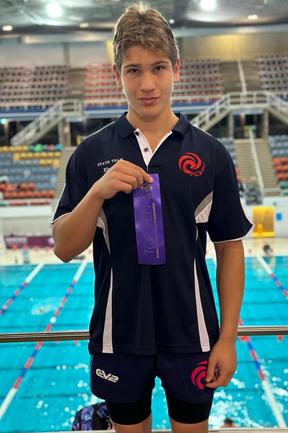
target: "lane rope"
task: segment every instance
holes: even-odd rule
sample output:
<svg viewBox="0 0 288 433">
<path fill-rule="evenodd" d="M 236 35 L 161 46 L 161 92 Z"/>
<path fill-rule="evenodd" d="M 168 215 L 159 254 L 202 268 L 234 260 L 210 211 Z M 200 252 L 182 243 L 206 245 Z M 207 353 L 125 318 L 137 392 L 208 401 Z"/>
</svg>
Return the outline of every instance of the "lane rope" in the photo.
<svg viewBox="0 0 288 433">
<path fill-rule="evenodd" d="M 9 307 L 15 300 L 20 294 L 24 288 L 28 286 L 33 279 L 38 273 L 42 268 L 45 264 L 38 264 L 26 278 L 16 291 L 14 292 L 12 296 L 8 298 L 4 304 L 2 306 L 0 310 L 0 316 L 4 314 L 8 309 Z"/>
<path fill-rule="evenodd" d="M 283 286 L 281 282 L 278 278 L 273 272 L 271 268 L 263 258 L 259 255 L 256 256 L 256 257 L 259 262 L 266 271 L 270 277 L 274 282 L 276 286 L 280 289 L 285 298 L 288 300 L 288 293 L 287 289 Z"/>
<path fill-rule="evenodd" d="M 250 337 L 248 336 L 239 337 L 241 342 L 245 342 L 248 348 L 250 356 L 252 359 L 255 366 L 262 385 L 263 389 L 265 393 L 269 404 L 279 427 L 283 428 L 287 427 L 285 421 L 278 404 L 274 396 L 273 392 L 269 383 L 262 368 L 257 354 L 254 348 Z M 238 324 L 242 326 L 245 325 L 240 317 Z"/>
<path fill-rule="evenodd" d="M 285 421 L 278 404 L 274 396 L 273 392 L 269 383 L 264 373 L 262 368 L 261 363 L 255 350 L 253 346 L 251 338 L 248 336 L 239 337 L 241 342 L 245 342 L 248 348 L 250 356 L 252 359 L 257 371 L 262 387 L 267 398 L 268 403 L 271 409 L 279 427 L 283 428 L 287 427 Z M 243 320 L 240 318 L 238 322 L 239 325 L 243 326 L 244 324 Z M 216 260 L 214 255 L 213 260 L 216 267 Z"/>
<path fill-rule="evenodd" d="M 19 375 L 15 381 L 13 385 L 7 394 L 0 407 L 0 420 L 2 419 L 11 403 L 13 399 L 18 391 L 21 384 L 25 376 L 32 365 L 44 342 L 37 342 L 31 354 L 27 359 Z M 56 322 L 68 298 L 71 294 L 74 287 L 78 281 L 86 267 L 87 263 L 86 261 L 83 261 L 74 276 L 71 283 L 62 299 L 46 327 L 45 328 L 44 332 L 50 332 L 53 326 Z"/>
</svg>

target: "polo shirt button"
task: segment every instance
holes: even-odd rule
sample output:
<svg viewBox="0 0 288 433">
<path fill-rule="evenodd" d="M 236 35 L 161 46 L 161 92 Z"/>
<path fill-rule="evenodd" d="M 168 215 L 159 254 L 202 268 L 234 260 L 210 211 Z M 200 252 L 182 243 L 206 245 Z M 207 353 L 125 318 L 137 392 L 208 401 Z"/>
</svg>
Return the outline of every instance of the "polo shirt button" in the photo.
<svg viewBox="0 0 288 433">
<path fill-rule="evenodd" d="M 135 135 L 139 136 L 139 132 L 137 131 L 135 131 Z"/>
<path fill-rule="evenodd" d="M 143 152 L 148 152 L 149 150 L 148 146 L 147 148 L 146 146 L 143 150 L 145 151 Z"/>
</svg>

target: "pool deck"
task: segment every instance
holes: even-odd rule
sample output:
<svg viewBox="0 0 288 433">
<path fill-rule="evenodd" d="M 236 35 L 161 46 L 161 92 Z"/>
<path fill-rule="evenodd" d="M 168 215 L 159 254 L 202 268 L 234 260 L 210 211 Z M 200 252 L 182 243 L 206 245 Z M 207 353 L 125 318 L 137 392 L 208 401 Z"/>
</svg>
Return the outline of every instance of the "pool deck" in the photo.
<svg viewBox="0 0 288 433">
<path fill-rule="evenodd" d="M 272 247 L 275 256 L 279 256 L 288 255 L 288 237 L 286 238 L 275 238 L 253 239 L 244 239 L 243 242 L 246 257 L 259 255 L 263 255 L 262 248 L 264 244 L 268 244 Z M 30 262 L 34 264 L 43 263 L 62 263 L 54 254 L 51 248 L 29 249 L 29 256 Z M 4 265 L 23 264 L 23 251 L 20 249 L 16 250 L 0 250 L 0 265 Z M 213 244 L 208 240 L 207 249 L 207 257 L 214 257 L 214 251 Z M 92 262 L 92 245 L 83 254 L 87 260 Z"/>
</svg>

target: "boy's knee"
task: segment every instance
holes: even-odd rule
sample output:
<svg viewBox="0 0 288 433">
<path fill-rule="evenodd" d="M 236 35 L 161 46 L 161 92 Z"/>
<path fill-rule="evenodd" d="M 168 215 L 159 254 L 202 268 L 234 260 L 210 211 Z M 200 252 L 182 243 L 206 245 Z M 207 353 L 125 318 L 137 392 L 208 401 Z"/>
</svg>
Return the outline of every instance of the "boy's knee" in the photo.
<svg viewBox="0 0 288 433">
<path fill-rule="evenodd" d="M 152 425 L 151 416 L 148 417 L 148 418 L 140 423 L 131 425 L 126 425 L 115 423 L 114 423 L 112 419 L 113 427 L 114 428 L 116 433 L 151 433 L 152 429 L 151 430 Z"/>
</svg>

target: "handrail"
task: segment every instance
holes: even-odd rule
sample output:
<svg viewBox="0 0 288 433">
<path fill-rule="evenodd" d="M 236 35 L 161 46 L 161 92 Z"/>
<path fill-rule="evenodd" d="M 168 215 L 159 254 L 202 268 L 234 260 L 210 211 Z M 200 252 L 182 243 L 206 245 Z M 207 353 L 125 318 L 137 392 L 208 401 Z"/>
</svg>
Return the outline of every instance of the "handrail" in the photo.
<svg viewBox="0 0 288 433">
<path fill-rule="evenodd" d="M 38 332 L 4 333 L 0 333 L 0 343 L 30 342 L 51 341 L 85 340 L 89 339 L 89 331 L 73 330 L 68 331 L 44 332 Z M 288 326 L 284 325 L 271 326 L 239 326 L 237 334 L 239 336 L 255 336 L 288 335 Z"/>
<path fill-rule="evenodd" d="M 207 110 L 203 111 L 193 118 L 191 123 L 195 126 L 199 128 L 203 128 L 209 124 L 209 123 L 214 121 L 214 122 L 218 121 L 220 116 L 224 114 L 227 114 L 228 106 L 229 94 L 225 94 L 227 95 L 224 95 L 211 105 L 209 107 Z"/>
<path fill-rule="evenodd" d="M 269 104 L 273 104 L 276 98 L 284 102 L 284 108 L 287 103 L 284 98 L 288 98 L 288 92 L 275 92 L 260 90 L 253 91 L 247 91 L 247 93 L 235 92 L 211 94 L 204 95 L 198 94 L 184 95 L 174 94 L 172 98 L 174 102 L 181 101 L 179 102 L 186 101 L 187 103 L 204 102 L 208 102 L 212 100 L 216 101 L 226 95 L 231 95 L 231 99 L 238 104 L 244 104 L 255 105 L 261 104 L 268 108 Z M 17 100 L 19 101 L 0 102 L 0 110 L 9 110 L 15 108 L 17 108 L 25 110 L 36 107 L 45 110 L 49 107 L 52 107 L 59 103 L 54 101 L 47 100 L 35 101 L 26 101 Z M 108 104 L 110 109 L 114 107 L 112 106 L 127 105 L 125 97 L 119 99 L 119 97 L 111 97 L 109 93 L 109 98 L 98 98 L 96 97 L 87 99 L 83 98 L 73 100 L 68 98 L 62 101 L 69 101 L 76 104 L 91 105 L 95 104 L 100 106 Z M 77 112 L 80 111 L 78 107 Z"/>
<path fill-rule="evenodd" d="M 242 64 L 240 57 L 238 57 L 237 62 L 239 76 L 241 85 L 242 93 L 246 94 L 247 92 L 247 88 L 245 76 Z"/>
<path fill-rule="evenodd" d="M 38 117 L 11 138 L 11 142 L 12 146 L 16 146 L 24 144 L 30 144 L 35 141 L 37 136 L 40 134 L 40 136 L 47 132 L 58 123 L 67 116 L 77 114 L 78 116 L 82 114 L 83 108 L 82 101 L 75 99 L 67 99 L 59 101 L 49 108 Z"/>
<path fill-rule="evenodd" d="M 204 130 L 207 131 L 228 114 L 233 111 L 246 109 L 257 108 L 262 110 L 267 109 L 273 114 L 280 115 L 284 122 L 288 123 L 288 102 L 270 92 L 266 91 L 248 91 L 246 92 L 231 92 L 223 95 L 215 102 L 206 109 L 202 111 L 192 119 L 191 123 L 195 126 Z"/>
<path fill-rule="evenodd" d="M 288 103 L 284 100 L 270 92 L 264 91 L 250 91 L 245 93 L 233 92 L 221 95 L 219 99 L 215 101 L 215 94 L 213 99 L 214 103 L 193 118 L 192 124 L 207 131 L 212 127 L 234 109 L 234 110 L 253 107 L 256 108 L 267 109 L 272 113 L 280 115 L 288 124 Z M 70 116 L 82 117 L 85 104 L 91 104 L 90 100 L 88 101 L 76 99 L 65 99 L 59 101 L 49 108 L 24 128 L 11 138 L 11 145 L 30 144 L 34 142 L 62 120 Z M 106 103 L 104 99 L 100 100 L 102 104 L 107 103 L 112 105 L 114 100 L 108 98 Z M 173 99 L 175 103 L 179 97 L 183 100 L 182 95 L 175 95 Z M 117 106 L 120 100 L 117 96 Z M 125 101 L 121 99 L 120 103 Z"/>
<path fill-rule="evenodd" d="M 33 100 L 29 101 L 25 100 L 21 101 L 21 98 L 16 101 L 4 102 L 0 100 L 0 110 L 2 108 L 7 109 L 15 107 L 19 108 L 23 106 L 23 109 L 39 107 L 45 109 L 49 107 L 53 106 L 58 102 L 49 100 Z M 202 101 L 217 100 L 223 96 L 223 92 L 219 93 L 208 94 L 204 95 L 195 93 L 188 95 L 187 94 L 181 95 L 174 93 L 172 97 L 174 101 L 181 100 L 179 101 L 185 100 L 188 102 L 195 100 L 196 101 Z M 111 103 L 111 105 L 119 105 L 119 96 L 111 97 L 111 94 L 109 92 L 109 98 L 99 98 L 96 96 L 88 99 L 82 98 L 77 99 L 80 101 L 89 104 L 91 100 L 93 104 L 96 103 L 100 105 L 104 102 L 105 103 Z M 261 94 L 264 96 L 272 95 L 272 98 L 276 96 L 280 98 L 288 98 L 288 92 L 281 92 L 277 91 L 273 92 L 259 89 L 260 90 L 250 91 L 252 90 L 247 91 L 250 95 L 254 94 L 254 99 Z M 239 95 L 244 93 L 242 92 L 229 92 L 225 94 L 230 94 Z M 126 106 L 127 102 L 124 96 L 120 99 Z M 73 101 L 70 97 L 64 100 Z"/>
<path fill-rule="evenodd" d="M 262 175 L 258 157 L 255 143 L 254 136 L 253 132 L 251 128 L 249 128 L 249 138 L 251 149 L 252 156 L 254 161 L 257 178 L 260 189 L 260 191 L 263 198 L 264 192 L 264 183 Z"/>
<path fill-rule="evenodd" d="M 242 428 L 236 427 L 238 428 L 221 428 L 211 429 L 207 430 L 210 432 L 217 433 L 249 433 L 288 433 L 288 428 L 277 428 L 273 427 L 267 428 L 245 428 L 247 427 Z M 163 429 L 159 430 L 158 429 L 151 432 L 156 433 L 169 433 L 173 432 L 170 429 L 164 430 Z M 102 430 L 93 431 L 95 430 L 89 432 L 94 433 L 106 433 L 106 431 Z M 63 432 L 59 431 L 56 433 L 67 433 L 67 431 Z M 40 432 L 43 433 L 52 433 L 50 432 Z"/>
</svg>

